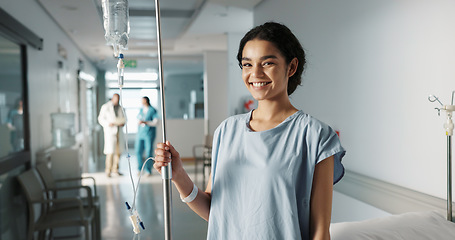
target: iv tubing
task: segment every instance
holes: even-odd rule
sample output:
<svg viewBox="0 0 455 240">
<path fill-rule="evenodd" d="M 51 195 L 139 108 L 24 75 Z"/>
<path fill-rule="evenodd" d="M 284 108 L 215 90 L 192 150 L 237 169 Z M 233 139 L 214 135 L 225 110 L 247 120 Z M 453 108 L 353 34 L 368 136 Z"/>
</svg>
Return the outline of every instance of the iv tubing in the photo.
<svg viewBox="0 0 455 240">
<path fill-rule="evenodd" d="M 133 203 L 131 209 L 131 213 L 138 212 L 137 211 L 135 207 L 137 192 L 139 187 L 142 174 L 143 171 L 146 163 L 150 160 L 155 158 L 151 157 L 150 157 L 146 160 L 142 166 L 139 178 L 136 186 L 134 182 L 132 175 L 131 162 L 131 157 L 129 153 L 128 143 L 127 138 L 128 134 L 127 121 L 127 116 L 125 111 L 123 107 L 123 94 L 122 89 L 123 85 L 123 81 L 121 82 L 122 84 L 120 84 L 120 77 L 124 77 L 119 75 L 119 86 L 120 94 L 119 92 L 120 98 L 120 104 L 123 114 L 125 118 L 125 132 L 126 137 L 125 144 L 127 154 L 128 164 L 130 179 L 132 184 L 133 192 Z M 145 228 L 143 224 L 138 215 L 137 216 L 133 215 L 129 218 L 134 217 L 135 220 L 138 220 L 138 223 L 144 230 Z M 139 233 L 139 231 L 134 231 L 136 235 L 132 238 L 134 239 Z M 121 66 L 117 65 L 119 69 L 124 66 Z M 119 56 L 119 61 L 121 61 L 121 59 Z M 122 57 L 123 59 L 123 53 L 122 55 L 121 53 Z M 134 223 L 132 222 L 132 223 L 134 227 Z"/>
<path fill-rule="evenodd" d="M 131 157 L 129 153 L 128 141 L 127 140 L 128 136 L 127 117 L 126 113 L 123 107 L 123 94 L 122 90 L 123 86 L 123 76 L 120 75 L 120 71 L 123 70 L 124 67 L 122 59 L 123 59 L 123 55 L 121 52 L 119 55 L 119 61 L 118 66 L 117 64 L 119 74 L 118 76 L 119 80 L 120 100 L 120 104 L 123 114 L 125 118 L 125 132 L 126 138 L 125 143 L 125 147 L 127 154 L 128 164 L 130 179 L 131 181 L 134 194 L 133 195 L 133 201 L 131 209 L 131 213 L 137 212 L 136 208 L 135 207 L 137 192 L 139 187 L 141 178 L 145 165 L 150 159 L 154 160 L 154 158 L 153 157 L 149 157 L 144 163 L 141 169 L 140 175 L 136 186 L 134 183 L 134 181 L 132 176 L 131 161 L 130 162 Z M 141 225 L 143 229 L 145 229 L 141 220 L 139 219 Z M 135 232 L 135 236 L 139 234 L 139 232 Z"/>
<path fill-rule="evenodd" d="M 135 209 L 135 202 L 137 193 L 139 186 L 140 181 L 142 176 L 142 173 L 146 164 L 149 160 L 154 160 L 154 158 L 153 157 L 149 157 L 149 159 L 148 157 L 144 163 L 143 163 L 140 173 L 139 178 L 137 184 L 137 186 L 134 191 L 133 200 L 132 209 Z"/>
<path fill-rule="evenodd" d="M 132 177 L 132 173 L 130 159 L 131 157 L 129 153 L 128 142 L 127 137 L 128 139 L 128 130 L 126 122 L 127 122 L 127 117 L 125 111 L 123 107 L 123 100 L 122 87 L 121 85 L 119 86 L 120 92 L 120 103 L 123 114 L 125 118 L 125 127 L 126 137 L 125 144 L 127 155 L 129 171 L 129 173 L 133 189 L 134 192 L 136 188 L 134 182 L 134 181 Z"/>
<path fill-rule="evenodd" d="M 128 140 L 127 116 L 125 110 L 123 106 L 123 94 L 122 90 L 123 86 L 123 73 L 121 76 L 120 74 L 124 67 L 122 59 L 123 59 L 123 55 L 124 54 L 120 53 L 118 59 L 119 57 L 119 63 L 117 64 L 118 70 L 118 77 L 120 101 L 120 105 L 122 110 L 122 112 L 125 118 L 125 133 L 126 137 L 125 142 L 125 147 L 127 155 L 129 174 L 134 194 L 133 201 L 133 205 L 131 209 L 131 213 L 135 211 L 135 202 L 137 190 L 139 186 L 139 184 L 140 178 L 139 178 L 137 186 L 135 186 L 134 181 L 132 175 L 131 164 L 131 160 L 130 162 L 131 157 L 129 153 Z M 135 236 L 136 235 L 140 232 L 135 232 Z"/>
</svg>

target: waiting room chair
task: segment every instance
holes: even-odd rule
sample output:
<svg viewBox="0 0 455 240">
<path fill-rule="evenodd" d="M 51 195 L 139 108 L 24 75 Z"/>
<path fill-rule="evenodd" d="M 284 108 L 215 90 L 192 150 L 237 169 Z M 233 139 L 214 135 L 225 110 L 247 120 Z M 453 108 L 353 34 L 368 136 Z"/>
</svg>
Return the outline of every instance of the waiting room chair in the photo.
<svg viewBox="0 0 455 240">
<path fill-rule="evenodd" d="M 206 185 L 205 180 L 206 182 L 206 172 L 210 172 L 211 166 L 211 161 L 212 141 L 213 137 L 210 135 L 206 135 L 204 139 L 204 144 L 194 145 L 193 148 L 193 156 L 195 160 L 195 180 L 197 183 L 198 173 L 198 166 L 199 162 L 202 162 L 202 171 L 203 175 L 202 184 L 203 189 L 205 189 Z M 210 175 L 209 173 L 207 177 Z"/>
<path fill-rule="evenodd" d="M 38 175 L 37 169 L 31 169 L 22 173 L 18 176 L 18 180 L 22 188 L 26 198 L 28 207 L 28 227 L 27 240 L 33 240 L 35 232 L 39 232 L 38 237 L 43 240 L 48 230 L 50 231 L 50 235 L 52 236 L 52 230 L 56 228 L 65 227 L 84 227 L 85 237 L 86 240 L 95 239 L 94 230 L 94 210 L 89 208 L 84 208 L 80 198 L 70 198 L 48 199 L 45 188 Z M 77 208 L 59 209 L 54 211 L 54 205 L 61 204 L 72 203 L 73 201 Z M 35 211 L 35 205 L 39 205 L 39 211 Z M 38 216 L 35 214 L 39 212 Z"/>
<path fill-rule="evenodd" d="M 100 207 L 99 196 L 97 195 L 96 182 L 93 177 L 79 177 L 75 178 L 55 179 L 54 178 L 51 171 L 46 164 L 42 163 L 43 164 L 38 164 L 36 168 L 40 176 L 45 188 L 48 199 L 53 199 L 58 198 L 58 192 L 65 192 L 67 197 L 69 190 L 85 190 L 86 196 L 81 196 L 78 194 L 71 197 L 79 197 L 82 202 L 84 208 L 94 208 L 95 226 L 96 226 L 94 230 L 96 235 L 96 239 L 101 239 L 101 230 L 100 211 Z M 74 186 L 66 187 L 58 187 L 57 184 L 59 182 L 79 182 L 85 179 L 89 179 L 93 182 L 92 188 L 78 184 Z M 78 207 L 74 202 L 69 202 L 62 204 L 62 203 L 54 205 L 54 210 L 64 209 L 62 210 Z"/>
</svg>

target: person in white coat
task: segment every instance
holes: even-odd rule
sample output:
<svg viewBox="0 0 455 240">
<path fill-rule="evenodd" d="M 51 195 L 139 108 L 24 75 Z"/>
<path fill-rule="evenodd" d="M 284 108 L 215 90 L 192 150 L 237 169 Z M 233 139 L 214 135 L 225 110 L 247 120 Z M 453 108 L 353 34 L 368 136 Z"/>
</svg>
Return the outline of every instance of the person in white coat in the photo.
<svg viewBox="0 0 455 240">
<path fill-rule="evenodd" d="M 122 129 L 125 123 L 125 118 L 122 107 L 119 105 L 120 95 L 118 94 L 114 94 L 111 100 L 106 103 L 102 105 L 98 118 L 98 120 L 104 131 L 104 154 L 106 154 L 105 171 L 109 178 L 113 172 L 121 176 L 123 174 L 118 171 L 119 165 L 120 156 L 123 150 L 124 142 L 124 137 Z"/>
</svg>

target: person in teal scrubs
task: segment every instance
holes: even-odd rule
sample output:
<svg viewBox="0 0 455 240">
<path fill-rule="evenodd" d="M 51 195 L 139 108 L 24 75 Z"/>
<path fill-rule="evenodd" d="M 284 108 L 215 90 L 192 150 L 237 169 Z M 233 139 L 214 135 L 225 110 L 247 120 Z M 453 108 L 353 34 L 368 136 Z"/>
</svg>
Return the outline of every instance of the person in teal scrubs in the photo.
<svg viewBox="0 0 455 240">
<path fill-rule="evenodd" d="M 153 147 L 156 134 L 156 126 L 158 123 L 158 117 L 156 109 L 151 106 L 150 101 L 148 97 L 144 96 L 142 100 L 143 107 L 141 108 L 137 118 L 139 120 L 138 125 L 139 123 L 138 129 L 135 146 L 137 159 L 138 159 L 138 166 L 139 174 L 141 170 L 144 163 L 144 153 L 146 159 L 152 156 L 153 152 Z M 152 160 L 150 160 L 146 163 L 145 170 L 147 175 L 151 175 Z"/>
</svg>

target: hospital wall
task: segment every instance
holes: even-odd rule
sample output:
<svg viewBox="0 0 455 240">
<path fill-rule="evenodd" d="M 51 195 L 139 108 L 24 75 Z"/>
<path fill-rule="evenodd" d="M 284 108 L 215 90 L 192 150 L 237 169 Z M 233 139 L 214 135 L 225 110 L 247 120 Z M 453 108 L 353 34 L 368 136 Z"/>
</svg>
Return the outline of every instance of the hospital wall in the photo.
<svg viewBox="0 0 455 240">
<path fill-rule="evenodd" d="M 428 94 L 434 94 L 440 97 L 444 104 L 449 104 L 451 97 L 451 91 L 455 90 L 455 2 L 442 0 L 396 1 L 392 0 L 376 1 L 349 0 L 345 1 L 330 0 L 310 1 L 281 1 L 265 0 L 254 9 L 254 25 L 270 20 L 281 22 L 290 27 L 301 41 L 307 54 L 307 64 L 303 79 L 303 84 L 291 97 L 294 104 L 299 108 L 332 126 L 336 130 L 340 131 L 340 139 L 347 152 L 344 161 L 346 169 L 383 181 L 441 198 L 446 197 L 446 138 L 443 124 L 446 120 L 444 112 L 439 116 L 434 108 L 440 106 L 427 100 Z"/>
<path fill-rule="evenodd" d="M 28 90 L 28 98 L 30 122 L 30 143 L 32 162 L 35 162 L 35 153 L 52 145 L 51 122 L 51 113 L 57 112 L 59 109 L 64 112 L 73 112 L 77 113 L 77 71 L 79 68 L 79 59 L 83 61 L 84 65 L 83 71 L 93 76 L 96 76 L 96 69 L 92 65 L 81 53 L 76 46 L 61 29 L 38 4 L 37 1 L 29 0 L 5 0 L 0 3 L 0 7 L 2 8 L 37 35 L 43 39 L 43 50 L 38 50 L 31 47 L 27 47 L 27 68 Z M 58 52 L 58 43 L 66 49 L 67 59 L 63 58 Z M 68 100 L 63 106 L 59 102 L 59 93 Z M 63 61 L 63 68 L 59 71 L 58 65 L 58 61 Z M 57 76 L 60 72 L 62 79 L 59 87 Z"/>
<path fill-rule="evenodd" d="M 190 111 L 190 104 L 194 101 L 194 103 L 203 103 L 204 99 L 203 86 L 203 80 L 202 73 L 181 73 L 177 74 L 170 74 L 164 78 L 166 82 L 165 87 L 166 91 L 165 92 L 166 114 L 167 119 L 184 118 L 191 118 L 196 116 L 191 116 Z M 194 99 L 192 99 L 192 94 L 194 94 Z M 199 114 L 203 115 L 203 112 Z M 196 117 L 202 117 L 201 115 Z"/>
<path fill-rule="evenodd" d="M 205 122 L 204 131 L 207 135 L 213 135 L 214 131 L 222 121 L 228 117 L 228 85 L 227 62 L 228 60 L 226 51 L 206 51 L 204 54 L 204 71 L 203 75 L 204 83 L 204 118 Z"/>
<path fill-rule="evenodd" d="M 37 50 L 27 45 L 27 62 L 28 105 L 30 124 L 30 149 L 33 166 L 36 161 L 36 153 L 52 146 L 51 121 L 51 114 L 59 110 L 77 112 L 77 71 L 79 67 L 79 60 L 83 60 L 84 66 L 83 71 L 96 77 L 96 70 L 87 60 L 68 37 L 34 0 L 1 0 L 0 7 L 35 34 L 43 39 L 43 50 Z M 2 239 L 25 239 L 24 223 L 26 225 L 26 212 L 24 208 L 25 201 L 20 197 L 20 189 L 14 176 L 23 171 L 23 167 L 18 167 L 2 175 L 0 206 L 1 217 L 0 222 Z M 58 43 L 66 49 L 67 60 L 58 54 Z M 67 97 L 63 104 L 59 100 L 59 94 Z M 59 71 L 58 64 L 59 60 L 64 64 Z M 58 73 L 61 78 L 60 86 L 57 79 Z"/>
<path fill-rule="evenodd" d="M 228 61 L 229 96 L 228 107 L 230 115 L 238 114 L 243 112 L 243 104 L 246 98 L 250 98 L 251 96 L 246 87 L 242 79 L 242 72 L 239 66 L 237 58 L 236 58 L 240 41 L 244 34 L 245 33 L 238 33 L 232 32 L 228 34 L 228 49 L 227 53 Z"/>
</svg>

